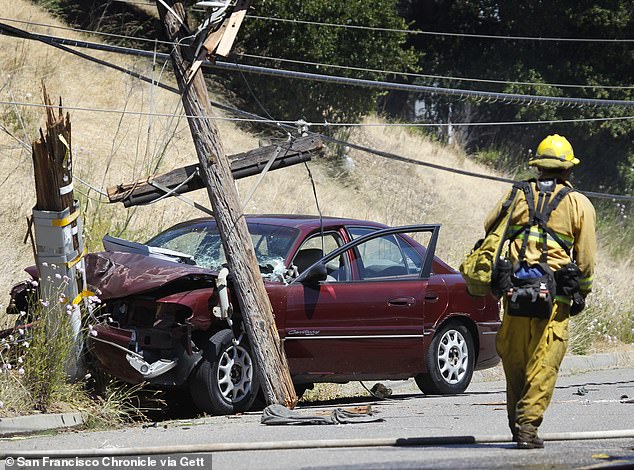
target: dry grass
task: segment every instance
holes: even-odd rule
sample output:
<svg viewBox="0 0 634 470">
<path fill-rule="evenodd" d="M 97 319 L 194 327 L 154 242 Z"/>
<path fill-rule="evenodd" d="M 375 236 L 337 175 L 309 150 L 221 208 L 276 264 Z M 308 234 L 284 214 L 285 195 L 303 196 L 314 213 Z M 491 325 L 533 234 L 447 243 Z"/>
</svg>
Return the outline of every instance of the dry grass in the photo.
<svg viewBox="0 0 634 470">
<path fill-rule="evenodd" d="M 42 102 L 42 80 L 55 103 L 60 97 L 67 108 L 90 108 L 164 114 L 183 113 L 177 96 L 114 71 L 48 46 L 0 35 L 0 96 L 2 101 L 38 104 Z M 146 176 L 159 168 L 159 172 L 195 162 L 196 158 L 186 120 L 158 116 L 99 112 L 67 109 L 71 116 L 73 135 L 72 149 L 75 174 L 100 189 Z M 0 217 L 5 231 L 0 268 L 0 303 L 6 305 L 8 290 L 13 283 L 25 277 L 23 267 L 34 262 L 30 246 L 22 243 L 26 230 L 26 219 L 35 203 L 34 183 L 30 150 L 25 150 L 19 141 L 29 144 L 38 137 L 38 130 L 44 121 L 44 109 L 35 107 L 0 105 L 0 123 L 7 131 L 0 130 Z M 188 206 L 172 201 L 136 210 L 98 204 L 98 194 L 76 183 L 76 194 L 84 203 L 84 225 L 88 229 L 89 245 L 94 248 L 105 232 L 118 232 L 130 218 L 129 230 L 141 238 L 175 221 L 200 214 Z M 13 18 L 25 21 L 64 26 L 49 15 L 26 1 L 0 0 L 0 6 Z M 167 82 L 172 80 L 162 70 L 163 64 L 157 64 L 154 71 L 150 61 L 99 52 L 90 52 L 96 56 Z M 257 138 L 238 131 L 224 120 L 218 122 L 227 152 L 237 153 L 257 146 Z M 33 32 L 59 34 L 59 30 L 33 26 Z M 95 40 L 70 31 L 63 31 L 65 37 Z M 205 202 L 206 195 L 201 191 L 194 198 Z"/>
<path fill-rule="evenodd" d="M 405 165 L 353 150 L 349 154 L 355 166 L 347 171 L 329 161 L 314 161 L 310 163 L 322 212 L 326 215 L 347 216 L 371 219 L 391 224 L 442 223 L 439 254 L 455 266 L 483 232 L 482 221 L 489 209 L 508 187 L 504 184 L 480 180 L 419 166 Z M 41 80 L 45 82 L 53 101 L 62 96 L 65 106 L 142 112 L 171 113 L 180 109 L 175 95 L 50 47 L 0 35 L 0 96 L 3 101 L 41 103 Z M 163 117 L 69 110 L 73 128 L 73 156 L 76 175 L 101 188 L 146 176 L 157 168 L 162 172 L 197 161 L 186 122 Z M 24 151 L 15 138 L 31 143 L 44 119 L 43 109 L 20 106 L 0 105 L 0 122 L 14 137 L 0 130 L 0 219 L 5 230 L 0 267 L 0 303 L 7 305 L 9 286 L 25 277 L 22 268 L 32 262 L 31 246 L 22 244 L 26 227 L 25 221 L 35 202 L 30 151 Z M 95 249 L 104 233 L 120 234 L 140 240 L 178 221 L 201 215 L 198 211 L 174 199 L 135 209 L 99 204 L 96 193 L 76 184 L 84 205 L 84 216 L 90 248 Z M 485 173 L 491 171 L 472 162 L 458 149 L 443 147 L 403 128 L 365 127 L 353 129 L 350 138 L 353 142 L 415 159 Z M 310 180 L 303 164 L 268 174 L 245 211 L 253 213 L 317 213 Z M 631 283 L 634 273 L 630 255 L 628 264 L 609 259 L 602 249 L 597 273 L 597 288 L 590 300 L 590 309 L 584 315 L 608 318 L 610 325 L 632 323 L 632 302 Z M 217 121 L 227 154 L 240 152 L 256 147 L 258 139 L 226 121 Z M 14 18 L 55 25 L 56 20 L 24 0 L 0 0 L 0 6 Z M 153 68 L 150 61 L 99 52 L 90 53 L 166 82 L 173 81 L 159 63 Z M 237 182 L 240 193 L 245 195 L 256 181 L 254 177 Z M 209 205 L 205 190 L 187 195 L 201 204 Z M 34 28 L 35 32 L 59 34 L 59 31 Z M 63 36 L 82 37 L 65 30 Z M 369 118 L 366 123 L 379 123 L 378 118 Z"/>
</svg>

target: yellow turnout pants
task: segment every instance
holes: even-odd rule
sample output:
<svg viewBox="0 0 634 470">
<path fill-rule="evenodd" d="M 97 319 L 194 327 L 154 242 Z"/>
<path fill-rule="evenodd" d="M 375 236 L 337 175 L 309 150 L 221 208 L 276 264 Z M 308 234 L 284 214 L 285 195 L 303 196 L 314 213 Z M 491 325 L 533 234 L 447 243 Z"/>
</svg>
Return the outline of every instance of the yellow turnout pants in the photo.
<svg viewBox="0 0 634 470">
<path fill-rule="evenodd" d="M 496 339 L 497 351 L 502 360 L 507 382 L 507 410 L 510 429 L 515 434 L 519 426 L 531 425 L 537 428 L 542 422 L 544 413 L 552 398 L 560 365 L 566 352 L 568 340 L 569 306 L 556 301 L 550 320 L 543 319 L 505 315 Z"/>
</svg>

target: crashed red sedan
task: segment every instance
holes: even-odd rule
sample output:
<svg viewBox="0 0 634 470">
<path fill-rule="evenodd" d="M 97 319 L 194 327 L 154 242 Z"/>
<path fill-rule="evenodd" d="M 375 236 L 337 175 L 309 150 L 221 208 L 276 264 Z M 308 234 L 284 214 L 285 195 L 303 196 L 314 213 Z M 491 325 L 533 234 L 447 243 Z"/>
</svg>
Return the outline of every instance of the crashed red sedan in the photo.
<svg viewBox="0 0 634 470">
<path fill-rule="evenodd" d="M 470 297 L 460 274 L 434 255 L 441 226 L 433 224 L 391 228 L 377 223 L 351 219 L 291 215 L 247 216 L 247 223 L 294 382 L 299 395 L 315 383 L 369 380 L 394 380 L 414 378 L 420 389 L 427 394 L 450 394 L 463 392 L 470 382 L 474 370 L 495 366 L 499 360 L 495 351 L 495 335 L 500 325 L 499 304 L 494 297 Z M 146 382 L 159 388 L 178 387 L 188 389 L 195 404 L 202 411 L 218 414 L 229 414 L 250 409 L 257 395 L 260 381 L 242 324 L 237 300 L 231 296 L 232 276 L 228 271 L 221 241 L 213 219 L 198 219 L 176 225 L 141 245 L 110 237 L 103 238 L 106 250 L 86 256 L 86 272 L 89 285 L 98 291 L 103 305 L 97 312 L 96 336 L 88 335 L 88 350 L 100 368 L 129 383 Z M 12 312 L 25 308 L 14 298 Z"/>
</svg>

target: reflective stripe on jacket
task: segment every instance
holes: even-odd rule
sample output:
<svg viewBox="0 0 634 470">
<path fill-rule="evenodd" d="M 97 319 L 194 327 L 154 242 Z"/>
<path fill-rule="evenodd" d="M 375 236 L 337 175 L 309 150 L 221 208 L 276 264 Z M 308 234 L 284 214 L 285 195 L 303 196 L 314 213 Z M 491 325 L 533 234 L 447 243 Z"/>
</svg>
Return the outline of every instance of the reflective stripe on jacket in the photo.
<svg viewBox="0 0 634 470">
<path fill-rule="evenodd" d="M 547 225 L 571 250 L 572 258 L 579 268 L 582 274 L 580 281 L 581 293 L 586 294 L 591 291 L 596 259 L 596 212 L 588 198 L 579 192 L 573 191 L 564 198 L 550 215 Z M 529 220 L 528 204 L 522 191 L 518 191 L 516 201 L 511 217 L 509 234 L 527 224 Z M 572 261 L 564 250 L 552 237 L 547 236 L 548 257 L 547 261 L 552 270 L 557 270 Z M 529 263 L 538 263 L 542 252 L 542 239 L 537 226 L 533 226 L 530 231 L 526 253 L 526 258 Z M 522 233 L 511 244 L 508 256 L 513 263 L 517 262 L 524 235 Z M 509 197 L 510 191 L 500 201 L 489 214 L 485 222 L 485 231 L 493 223 L 503 204 Z M 535 203 L 537 203 L 537 192 L 534 181 L 532 184 Z M 554 194 L 562 188 L 564 184 L 558 183 L 553 193 Z M 567 181 L 565 185 L 572 187 Z"/>
</svg>

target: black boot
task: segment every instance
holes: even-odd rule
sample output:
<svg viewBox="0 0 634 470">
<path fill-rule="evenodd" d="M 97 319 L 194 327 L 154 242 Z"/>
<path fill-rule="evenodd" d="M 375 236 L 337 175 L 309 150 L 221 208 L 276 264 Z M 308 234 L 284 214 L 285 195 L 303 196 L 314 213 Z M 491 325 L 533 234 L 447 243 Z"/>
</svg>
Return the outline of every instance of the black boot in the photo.
<svg viewBox="0 0 634 470">
<path fill-rule="evenodd" d="M 537 432 L 537 428 L 531 425 L 520 425 L 517 430 L 517 434 L 514 435 L 514 439 L 517 443 L 517 449 L 535 449 L 544 447 L 544 441 L 538 437 Z"/>
</svg>

